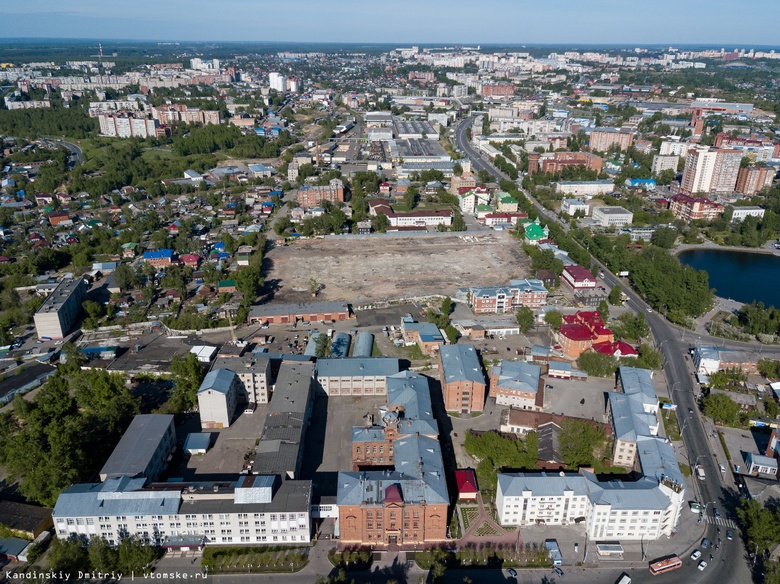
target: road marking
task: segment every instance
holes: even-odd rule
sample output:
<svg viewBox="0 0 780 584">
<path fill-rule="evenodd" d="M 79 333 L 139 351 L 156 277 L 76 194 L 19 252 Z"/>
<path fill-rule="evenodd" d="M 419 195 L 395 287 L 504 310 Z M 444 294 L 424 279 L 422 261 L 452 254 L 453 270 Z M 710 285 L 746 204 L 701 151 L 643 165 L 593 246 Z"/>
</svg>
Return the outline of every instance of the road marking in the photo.
<svg viewBox="0 0 780 584">
<path fill-rule="evenodd" d="M 709 515 L 705 517 L 706 522 L 714 525 L 728 527 L 733 529 L 737 529 L 737 525 L 732 519 L 717 518 Z"/>
</svg>

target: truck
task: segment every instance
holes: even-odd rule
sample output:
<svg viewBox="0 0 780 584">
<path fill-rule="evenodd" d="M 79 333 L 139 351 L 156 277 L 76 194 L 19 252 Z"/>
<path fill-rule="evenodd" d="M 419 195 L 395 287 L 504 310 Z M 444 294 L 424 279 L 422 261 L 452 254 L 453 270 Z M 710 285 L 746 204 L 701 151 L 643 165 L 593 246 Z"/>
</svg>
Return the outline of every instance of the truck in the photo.
<svg viewBox="0 0 780 584">
<path fill-rule="evenodd" d="M 696 474 L 698 479 L 704 481 L 706 477 L 705 472 L 702 465 L 697 465 L 696 468 Z"/>
<path fill-rule="evenodd" d="M 557 540 L 553 539 L 546 539 L 545 542 L 545 547 L 549 553 L 554 566 L 558 566 L 562 565 L 562 556 Z"/>
</svg>

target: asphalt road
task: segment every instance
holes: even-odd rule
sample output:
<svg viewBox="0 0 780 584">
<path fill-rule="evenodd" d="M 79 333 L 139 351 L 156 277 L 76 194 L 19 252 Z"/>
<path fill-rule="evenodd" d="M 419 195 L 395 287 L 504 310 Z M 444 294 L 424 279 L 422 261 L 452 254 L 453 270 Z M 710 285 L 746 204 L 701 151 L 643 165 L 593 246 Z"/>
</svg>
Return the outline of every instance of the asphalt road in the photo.
<svg viewBox="0 0 780 584">
<path fill-rule="evenodd" d="M 611 286 L 619 283 L 629 297 L 628 306 L 637 312 L 644 312 L 654 339 L 664 357 L 664 371 L 672 400 L 677 406 L 677 415 L 691 466 L 701 463 L 706 475 L 706 481 L 696 481 L 695 493 L 687 495 L 688 500 L 697 500 L 706 505 L 706 513 L 712 517 L 714 508 L 718 508 L 722 516 L 735 519 L 734 505 L 738 503 L 738 498 L 732 487 L 724 484 L 725 477 L 721 475 L 695 400 L 696 381 L 685 357 L 693 341 L 689 332 L 687 341 L 685 331 L 668 323 L 663 317 L 652 311 L 642 298 L 594 258 L 594 262 L 605 272 L 603 280 Z M 740 537 L 711 552 L 716 557 L 709 567 L 701 572 L 696 569 L 695 562 L 686 561 L 684 567 L 664 576 L 664 581 L 672 583 L 749 582 L 751 578 L 746 552 Z M 455 134 L 456 147 L 469 158 L 476 169 L 484 168 L 495 177 L 506 177 L 477 154 L 468 142 L 466 132 L 473 122 L 472 117 L 458 125 Z M 718 541 L 717 526 L 709 523 L 705 535 L 712 541 Z M 697 335 L 699 342 L 707 342 L 711 339 L 720 346 L 732 344 L 704 335 Z M 538 211 L 545 217 L 553 221 L 549 212 L 529 197 Z M 648 572 L 631 577 L 638 582 L 649 581 L 653 579 Z M 725 543 L 725 528 L 721 528 L 721 538 Z M 698 542 L 691 542 L 689 553 Z M 704 553 L 703 559 L 708 559 L 709 553 Z"/>
</svg>

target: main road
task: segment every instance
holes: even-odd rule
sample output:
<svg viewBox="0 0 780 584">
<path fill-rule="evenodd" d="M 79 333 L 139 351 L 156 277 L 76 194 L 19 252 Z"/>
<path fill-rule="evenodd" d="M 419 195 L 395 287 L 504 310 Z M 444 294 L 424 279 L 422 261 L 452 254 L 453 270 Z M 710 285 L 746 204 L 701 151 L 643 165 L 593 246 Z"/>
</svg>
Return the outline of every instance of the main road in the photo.
<svg viewBox="0 0 780 584">
<path fill-rule="evenodd" d="M 714 517 L 716 507 L 723 518 L 735 518 L 734 502 L 738 500 L 732 488 L 727 483 L 726 473 L 721 473 L 709 439 L 718 440 L 707 432 L 699 414 L 696 399 L 697 385 L 686 356 L 691 343 L 685 339 L 686 331 L 673 326 L 657 313 L 653 312 L 644 300 L 602 264 L 594 259 L 605 275 L 604 281 L 611 286 L 620 284 L 629 297 L 628 305 L 637 312 L 645 314 L 654 339 L 664 358 L 663 366 L 670 397 L 677 407 L 677 414 L 690 466 L 701 465 L 707 478 L 703 481 L 695 480 L 695 492 L 690 494 L 689 500 L 699 500 L 705 508 L 707 526 L 704 535 L 714 542 L 718 540 L 718 524 Z M 710 552 L 715 556 L 711 566 L 701 572 L 697 571 L 692 562 L 686 560 L 684 568 L 666 575 L 663 581 L 675 583 L 749 582 L 751 578 L 745 550 L 739 537 L 726 544 L 725 528 L 720 535 L 724 545 L 717 551 L 703 550 L 703 559 L 707 559 Z M 473 122 L 473 117 L 460 123 L 455 130 L 455 146 L 470 159 L 474 168 L 488 170 L 494 177 L 508 179 L 504 174 L 483 159 L 471 146 L 465 133 Z M 551 221 L 558 220 L 536 201 L 529 197 L 541 215 Z M 634 579 L 641 582 L 647 578 L 639 576 Z M 691 541 L 690 549 L 694 548 L 698 542 Z M 730 473 L 732 469 L 727 468 L 725 472 Z M 720 462 L 728 467 L 726 461 Z"/>
</svg>

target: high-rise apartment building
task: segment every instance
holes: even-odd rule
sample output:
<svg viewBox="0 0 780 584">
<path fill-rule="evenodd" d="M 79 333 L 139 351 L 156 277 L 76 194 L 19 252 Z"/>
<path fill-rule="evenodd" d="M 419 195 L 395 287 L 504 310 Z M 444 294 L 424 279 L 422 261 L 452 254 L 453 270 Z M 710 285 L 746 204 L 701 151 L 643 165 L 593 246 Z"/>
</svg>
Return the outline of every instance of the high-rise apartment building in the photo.
<svg viewBox="0 0 780 584">
<path fill-rule="evenodd" d="M 285 92 L 287 89 L 287 80 L 285 76 L 277 72 L 271 72 L 269 75 L 269 82 L 270 88 L 279 92 Z"/>
<path fill-rule="evenodd" d="M 681 191 L 686 194 L 702 193 L 725 194 L 733 192 L 736 186 L 742 155 L 741 151 L 730 149 L 717 149 L 699 146 L 688 151 L 681 187 Z"/>
</svg>

